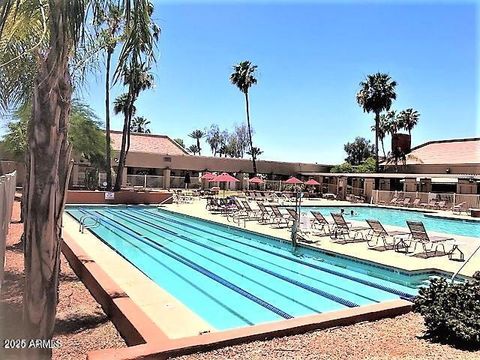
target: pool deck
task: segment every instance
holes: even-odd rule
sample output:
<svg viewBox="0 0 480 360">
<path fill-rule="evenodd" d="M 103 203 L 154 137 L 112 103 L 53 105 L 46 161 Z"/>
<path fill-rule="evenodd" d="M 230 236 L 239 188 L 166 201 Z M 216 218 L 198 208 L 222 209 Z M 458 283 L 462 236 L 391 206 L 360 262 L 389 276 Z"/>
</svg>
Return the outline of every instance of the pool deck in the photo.
<svg viewBox="0 0 480 360">
<path fill-rule="evenodd" d="M 434 271 L 454 273 L 462 266 L 463 262 L 449 260 L 447 256 L 440 256 L 425 258 L 414 256 L 410 256 L 390 250 L 384 251 L 377 251 L 370 249 L 365 242 L 342 244 L 332 242 L 329 236 L 312 236 L 311 239 L 320 240 L 316 243 L 307 245 L 327 251 L 372 262 L 392 268 L 409 271 Z M 238 225 L 228 221 L 226 217 L 218 214 L 213 214 L 205 209 L 206 201 L 202 199 L 196 199 L 193 203 L 185 204 L 169 204 L 161 207 L 167 210 L 208 220 L 232 226 L 238 227 Z M 290 241 L 290 231 L 284 227 L 280 229 L 254 221 L 242 222 L 239 227 L 252 231 Z M 454 235 L 455 240 L 459 243 L 459 247 L 465 253 L 465 260 L 469 257 L 480 243 L 480 239 L 476 238 Z M 301 205 L 308 206 L 369 206 L 361 204 L 354 204 L 342 201 L 320 200 L 307 200 Z M 478 251 L 462 270 L 459 274 L 471 277 L 474 272 L 480 270 L 480 251 Z M 434 211 L 429 215 L 454 219 L 471 220 L 472 218 L 464 216 L 454 215 L 450 212 L 442 211 Z M 384 226 L 388 230 L 405 230 L 405 228 L 390 226 Z M 450 234 L 429 232 L 429 234 L 446 236 Z M 366 226 L 365 222 L 351 222 L 354 224 Z M 421 211 L 416 209 L 410 209 L 401 208 L 402 210 Z M 293 205 L 293 203 L 287 203 L 284 205 Z M 447 245 L 447 250 L 451 245 Z"/>
</svg>

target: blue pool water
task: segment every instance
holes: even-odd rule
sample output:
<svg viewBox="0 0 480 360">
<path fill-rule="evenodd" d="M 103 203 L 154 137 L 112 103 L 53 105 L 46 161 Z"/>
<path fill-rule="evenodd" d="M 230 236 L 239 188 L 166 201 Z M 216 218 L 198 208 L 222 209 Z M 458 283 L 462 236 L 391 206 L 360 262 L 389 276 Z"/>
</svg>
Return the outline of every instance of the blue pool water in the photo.
<svg viewBox="0 0 480 360">
<path fill-rule="evenodd" d="M 368 219 L 377 219 L 385 225 L 399 226 L 407 228 L 406 220 L 423 222 L 427 231 L 431 231 L 455 235 L 474 237 L 480 237 L 480 222 L 464 220 L 452 220 L 444 218 L 437 218 L 428 216 L 428 213 L 398 209 L 358 206 L 335 206 L 313 207 L 308 206 L 302 208 L 302 213 L 308 213 L 311 211 L 320 211 L 326 218 L 331 220 L 330 213 L 339 213 L 341 208 L 345 210 L 344 217 L 348 220 L 360 221 Z M 352 210 L 357 214 L 350 215 Z"/>
<path fill-rule="evenodd" d="M 100 226 L 90 229 L 98 237 L 164 289 L 217 329 L 227 329 L 375 303 L 416 295 L 419 286 L 427 281 L 429 273 L 413 275 L 397 272 L 372 264 L 359 262 L 302 247 L 293 255 L 289 244 L 269 237 L 154 208 L 137 206 L 131 207 L 107 207 L 69 206 L 66 211 L 77 220 L 86 214 L 100 218 Z"/>
</svg>

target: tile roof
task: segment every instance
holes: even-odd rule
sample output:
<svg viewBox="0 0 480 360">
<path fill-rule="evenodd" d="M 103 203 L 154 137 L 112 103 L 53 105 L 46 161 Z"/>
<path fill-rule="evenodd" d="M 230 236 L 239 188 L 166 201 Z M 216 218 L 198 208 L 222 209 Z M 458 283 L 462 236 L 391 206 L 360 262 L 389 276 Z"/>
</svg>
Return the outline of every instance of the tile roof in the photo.
<svg viewBox="0 0 480 360">
<path fill-rule="evenodd" d="M 407 164 L 469 164 L 473 163 L 478 164 L 480 163 L 480 138 L 468 138 L 466 139 L 458 139 L 433 141 L 414 147 L 407 157 Z"/>
<path fill-rule="evenodd" d="M 131 143 L 129 152 L 150 153 L 172 155 L 183 155 L 188 154 L 184 149 L 166 135 L 160 135 L 132 133 L 130 139 Z M 122 138 L 122 132 L 118 131 L 111 131 L 111 145 L 113 150 L 120 151 Z"/>
</svg>

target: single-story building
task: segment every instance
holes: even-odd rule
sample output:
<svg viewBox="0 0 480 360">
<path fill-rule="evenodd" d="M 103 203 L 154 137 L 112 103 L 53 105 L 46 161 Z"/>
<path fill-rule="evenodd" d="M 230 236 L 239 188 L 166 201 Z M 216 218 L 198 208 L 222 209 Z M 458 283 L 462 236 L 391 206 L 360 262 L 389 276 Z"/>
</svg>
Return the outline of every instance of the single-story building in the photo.
<svg viewBox="0 0 480 360">
<path fill-rule="evenodd" d="M 165 135 L 143 134 L 132 134 L 130 147 L 126 160 L 126 166 L 124 170 L 124 185 L 142 186 L 146 182 L 150 182 L 158 187 L 168 188 L 175 187 L 183 187 L 186 174 L 190 174 L 191 184 L 198 183 L 198 176 L 206 172 L 225 172 L 232 173 L 239 179 L 244 179 L 245 175 L 253 173 L 253 166 L 250 158 L 238 158 L 191 155 L 171 138 Z M 271 180 L 283 180 L 293 175 L 308 171 L 313 172 L 328 172 L 332 166 L 328 165 L 310 163 L 257 160 L 257 171 Z M 72 171 L 71 186 L 76 187 L 83 184 L 88 163 L 80 161 L 76 162 Z M 121 147 L 122 133 L 118 131 L 111 131 L 111 144 L 113 151 L 113 166 L 117 164 Z M 242 181 L 238 186 L 240 188 L 244 185 Z M 104 175 L 102 174 L 101 183 L 104 179 Z"/>
</svg>

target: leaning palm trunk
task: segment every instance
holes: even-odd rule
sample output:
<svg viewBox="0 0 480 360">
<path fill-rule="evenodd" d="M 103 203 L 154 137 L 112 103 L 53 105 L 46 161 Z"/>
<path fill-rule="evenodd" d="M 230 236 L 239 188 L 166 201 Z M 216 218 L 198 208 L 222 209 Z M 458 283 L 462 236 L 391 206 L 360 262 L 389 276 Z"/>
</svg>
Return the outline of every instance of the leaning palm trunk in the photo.
<svg viewBox="0 0 480 360">
<path fill-rule="evenodd" d="M 246 109 L 247 124 L 248 130 L 249 138 L 252 160 L 253 166 L 253 170 L 254 174 L 257 174 L 256 160 L 256 156 L 254 151 L 252 137 L 252 133 L 250 124 L 249 111 L 249 104 L 248 93 L 246 92 L 245 91 Z"/>
<path fill-rule="evenodd" d="M 58 297 L 58 276 L 60 264 L 60 253 L 62 238 L 62 214 L 64 209 L 66 192 L 71 168 L 70 163 L 71 148 L 67 140 L 67 132 L 72 90 L 68 67 L 69 44 L 60 28 L 65 20 L 61 10 L 61 4 L 51 8 L 52 25 L 50 50 L 44 59 L 40 54 L 38 73 L 34 82 L 33 111 L 29 127 L 29 148 L 27 158 L 27 182 L 24 202 L 25 218 L 24 229 L 25 251 L 24 255 L 25 265 L 24 314 L 25 335 L 27 339 L 51 339 L 53 335 Z M 29 354 L 29 358 L 51 355 L 51 350 L 36 349 L 35 354 Z"/>
</svg>

